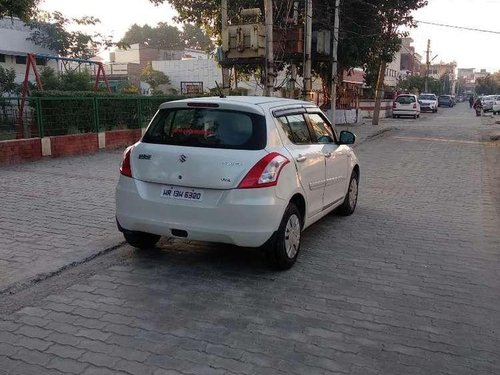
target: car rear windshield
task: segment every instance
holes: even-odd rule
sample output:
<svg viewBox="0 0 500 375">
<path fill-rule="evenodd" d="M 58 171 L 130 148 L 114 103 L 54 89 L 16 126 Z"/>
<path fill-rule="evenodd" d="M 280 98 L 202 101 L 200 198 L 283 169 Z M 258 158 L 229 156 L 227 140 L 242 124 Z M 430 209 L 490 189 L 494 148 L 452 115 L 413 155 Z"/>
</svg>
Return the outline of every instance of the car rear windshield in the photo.
<svg viewBox="0 0 500 375">
<path fill-rule="evenodd" d="M 398 98 L 397 96 L 396 102 L 400 103 L 401 104 L 406 104 L 415 103 L 415 97 L 413 96 L 399 96 Z"/>
<path fill-rule="evenodd" d="M 436 100 L 436 97 L 433 95 L 422 95 L 418 98 L 421 100 Z"/>
<path fill-rule="evenodd" d="M 264 148 L 266 144 L 266 132 L 265 117 L 261 115 L 237 111 L 208 108 L 167 108 L 161 110 L 156 114 L 141 142 L 160 144 L 199 147 L 232 149 L 253 150 L 259 150 Z"/>
<path fill-rule="evenodd" d="M 442 95 L 438 98 L 441 99 L 447 100 L 451 99 L 451 96 L 446 95 Z"/>
</svg>

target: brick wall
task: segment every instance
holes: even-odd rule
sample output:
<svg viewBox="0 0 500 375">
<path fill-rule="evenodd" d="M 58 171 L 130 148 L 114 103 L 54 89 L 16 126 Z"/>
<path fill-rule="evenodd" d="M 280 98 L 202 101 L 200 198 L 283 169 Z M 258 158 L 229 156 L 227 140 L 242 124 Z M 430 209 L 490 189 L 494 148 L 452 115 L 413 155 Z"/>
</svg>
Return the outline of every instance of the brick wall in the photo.
<svg viewBox="0 0 500 375">
<path fill-rule="evenodd" d="M 7 164 L 16 163 L 24 161 L 33 161 L 38 160 L 42 158 L 41 143 L 40 138 L 32 138 L 30 139 L 11 140 L 5 141 L 0 141 L 0 164 Z"/>
<path fill-rule="evenodd" d="M 132 129 L 130 130 L 121 130 L 107 131 L 105 135 L 105 149 L 117 149 L 124 148 L 137 142 L 141 137 L 141 129 Z"/>
<path fill-rule="evenodd" d="M 50 137 L 51 145 L 51 150 L 52 156 L 58 157 L 59 156 L 68 156 L 86 154 L 93 153 L 98 151 L 98 135 L 94 133 L 90 133 L 86 134 L 81 134 L 60 136 L 56 136 Z"/>
</svg>

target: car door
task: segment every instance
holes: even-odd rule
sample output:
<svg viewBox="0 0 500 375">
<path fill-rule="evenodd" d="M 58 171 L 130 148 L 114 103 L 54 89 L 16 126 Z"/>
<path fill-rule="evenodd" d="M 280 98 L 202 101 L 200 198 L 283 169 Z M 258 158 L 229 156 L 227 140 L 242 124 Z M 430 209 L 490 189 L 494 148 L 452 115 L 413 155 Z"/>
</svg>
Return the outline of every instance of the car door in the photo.
<svg viewBox="0 0 500 375">
<path fill-rule="evenodd" d="M 338 204 L 344 200 L 344 196 L 347 188 L 348 174 L 348 148 L 344 145 L 337 145 L 335 135 L 329 123 L 326 119 L 323 114 L 317 113 L 308 113 L 307 116 L 313 134 L 313 141 L 322 147 L 322 152 L 324 156 L 326 165 L 325 188 L 323 203 L 323 209 L 325 209 Z"/>
<path fill-rule="evenodd" d="M 277 118 L 280 125 L 288 138 L 288 143 L 285 139 L 285 146 L 292 156 L 297 169 L 299 178 L 307 199 L 307 217 L 310 217 L 320 212 L 323 208 L 323 197 L 325 185 L 325 159 L 323 151 L 323 145 L 314 143 L 313 144 L 311 134 L 303 113 L 284 115 Z"/>
</svg>

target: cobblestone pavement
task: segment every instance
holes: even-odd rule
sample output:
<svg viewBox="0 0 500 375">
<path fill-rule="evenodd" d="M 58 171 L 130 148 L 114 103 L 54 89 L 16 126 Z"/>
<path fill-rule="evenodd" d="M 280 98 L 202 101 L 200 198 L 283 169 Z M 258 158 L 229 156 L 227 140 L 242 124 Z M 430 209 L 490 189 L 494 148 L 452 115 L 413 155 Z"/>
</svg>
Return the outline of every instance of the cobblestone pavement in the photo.
<svg viewBox="0 0 500 375">
<path fill-rule="evenodd" d="M 0 329 L 0 374 L 244 374 L 500 374 L 500 222 L 499 181 L 500 147 L 483 141 L 484 126 L 463 105 L 415 120 L 389 120 L 399 129 L 360 145 L 356 150 L 361 162 L 360 200 L 355 214 L 347 218 L 330 215 L 304 232 L 302 253 L 293 270 L 279 273 L 269 271 L 260 252 L 223 245 L 163 240 L 157 250 L 138 252 L 126 246 L 104 256 L 109 263 L 99 263 L 99 258 L 80 266 L 92 270 L 73 278 L 71 270 L 33 286 L 35 297 L 18 309 L 22 292 L 12 298 L 12 308 L 4 306 Z M 63 283 L 58 288 L 54 278 Z"/>
<path fill-rule="evenodd" d="M 22 283 L 86 258 L 121 242 L 122 238 L 116 231 L 114 219 L 114 187 L 117 181 L 121 152 L 108 152 L 90 156 L 54 159 L 0 168 L 0 291 L 16 283 Z"/>
<path fill-rule="evenodd" d="M 9 288 L 23 286 L 51 274 L 75 262 L 79 262 L 123 242 L 122 236 L 117 232 L 114 216 L 114 190 L 118 177 L 118 170 L 121 159 L 121 151 L 100 153 L 95 155 L 69 158 L 49 159 L 38 162 L 7 167 L 0 167 L 0 266 L 0 292 Z M 357 132 L 359 144 L 373 136 L 391 129 L 391 124 L 384 124 L 378 127 L 362 126 L 340 127 Z"/>
</svg>

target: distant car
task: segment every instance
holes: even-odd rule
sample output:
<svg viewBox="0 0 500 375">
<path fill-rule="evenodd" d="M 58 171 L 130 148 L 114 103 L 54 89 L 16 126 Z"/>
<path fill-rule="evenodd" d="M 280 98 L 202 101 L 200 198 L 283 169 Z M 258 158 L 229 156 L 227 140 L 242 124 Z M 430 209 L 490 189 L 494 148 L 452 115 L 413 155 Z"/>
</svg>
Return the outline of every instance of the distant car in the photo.
<svg viewBox="0 0 500 375">
<path fill-rule="evenodd" d="M 493 110 L 493 106 L 495 99 L 498 96 L 494 95 L 486 95 L 488 96 L 484 96 L 481 100 L 484 112 L 492 111 Z"/>
<path fill-rule="evenodd" d="M 500 95 L 495 95 L 492 107 L 492 111 L 494 115 L 499 114 L 500 114 Z"/>
<path fill-rule="evenodd" d="M 450 95 L 440 95 L 438 98 L 438 106 L 440 107 L 444 106 L 449 107 L 453 107 L 455 104 L 452 96 Z"/>
<path fill-rule="evenodd" d="M 299 253 L 302 231 L 309 226 L 335 209 L 342 215 L 352 215 L 356 206 L 360 173 L 357 158 L 349 145 L 355 143 L 355 135 L 347 131 L 336 132 L 320 109 L 310 102 L 270 97 L 201 97 L 163 103 L 140 140 L 124 152 L 116 194 L 116 218 L 118 227 L 129 244 L 138 248 L 154 247 L 162 235 L 193 240 L 227 243 L 247 247 L 263 247 L 268 253 L 270 262 L 278 269 L 289 269 L 295 262 Z"/>
<path fill-rule="evenodd" d="M 420 116 L 420 105 L 418 101 L 417 96 L 412 94 L 401 94 L 394 100 L 393 104 L 393 108 L 392 112 L 393 118 L 398 118 L 401 116 L 410 116 L 416 119 Z"/>
<path fill-rule="evenodd" d="M 437 112 L 438 104 L 438 100 L 435 94 L 432 94 L 422 93 L 419 97 L 418 101 L 420 105 L 421 112 L 428 111 L 432 111 L 433 113 Z"/>
</svg>

